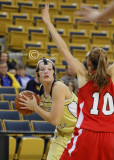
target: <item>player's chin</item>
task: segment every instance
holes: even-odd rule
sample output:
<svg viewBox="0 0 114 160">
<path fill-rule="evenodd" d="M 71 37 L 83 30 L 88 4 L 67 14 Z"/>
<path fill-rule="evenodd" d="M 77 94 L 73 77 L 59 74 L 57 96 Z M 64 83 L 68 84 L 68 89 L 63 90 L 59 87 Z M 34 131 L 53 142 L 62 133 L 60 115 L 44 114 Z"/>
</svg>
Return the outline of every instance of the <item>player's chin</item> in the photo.
<svg viewBox="0 0 114 160">
<path fill-rule="evenodd" d="M 44 77 L 44 81 L 51 81 L 51 78 L 49 77 Z"/>
<path fill-rule="evenodd" d="M 44 78 L 41 82 L 42 84 L 46 84 L 51 82 L 51 79 L 47 78 L 45 80 Z"/>
</svg>

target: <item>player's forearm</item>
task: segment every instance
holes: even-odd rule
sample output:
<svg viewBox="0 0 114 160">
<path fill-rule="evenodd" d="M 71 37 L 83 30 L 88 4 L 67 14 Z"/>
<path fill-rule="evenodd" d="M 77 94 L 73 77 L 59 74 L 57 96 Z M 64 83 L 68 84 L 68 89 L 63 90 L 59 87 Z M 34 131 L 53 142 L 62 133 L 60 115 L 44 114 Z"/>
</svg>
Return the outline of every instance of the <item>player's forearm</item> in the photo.
<svg viewBox="0 0 114 160">
<path fill-rule="evenodd" d="M 37 107 L 37 109 L 36 107 L 34 111 L 39 115 L 46 121 L 47 121 L 53 125 L 57 125 L 57 123 L 56 123 L 54 118 L 51 114 L 51 112 L 48 112 L 41 108 L 42 107 Z"/>
<path fill-rule="evenodd" d="M 112 1 L 107 8 L 101 11 L 101 13 L 100 18 L 110 18 L 114 13 L 114 1 Z"/>
<path fill-rule="evenodd" d="M 108 71 L 109 75 L 114 76 L 114 63 L 107 68 L 107 73 Z"/>
</svg>

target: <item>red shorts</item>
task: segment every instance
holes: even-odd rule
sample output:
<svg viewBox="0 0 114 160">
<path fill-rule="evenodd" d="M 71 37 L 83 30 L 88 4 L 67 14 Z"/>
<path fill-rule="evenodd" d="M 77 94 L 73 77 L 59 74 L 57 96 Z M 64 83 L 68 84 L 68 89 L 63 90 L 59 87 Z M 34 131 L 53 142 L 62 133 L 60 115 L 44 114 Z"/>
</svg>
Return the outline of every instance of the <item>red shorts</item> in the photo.
<svg viewBox="0 0 114 160">
<path fill-rule="evenodd" d="M 76 130 L 75 135 L 67 145 L 67 146 L 64 151 L 60 159 L 61 160 L 114 160 L 114 133 L 104 132 L 94 132 L 89 130 L 81 129 L 77 129 L 77 132 Z"/>
</svg>

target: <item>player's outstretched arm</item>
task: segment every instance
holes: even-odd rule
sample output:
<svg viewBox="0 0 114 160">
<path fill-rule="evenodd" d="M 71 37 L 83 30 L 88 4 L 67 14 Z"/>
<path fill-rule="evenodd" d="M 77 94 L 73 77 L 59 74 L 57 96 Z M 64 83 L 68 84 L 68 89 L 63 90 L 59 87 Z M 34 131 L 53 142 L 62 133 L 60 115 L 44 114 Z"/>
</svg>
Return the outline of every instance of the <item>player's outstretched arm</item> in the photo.
<svg viewBox="0 0 114 160">
<path fill-rule="evenodd" d="M 107 22 L 108 19 L 114 15 L 114 0 L 113 0 L 106 9 L 101 10 L 103 11 L 98 11 L 97 9 L 93 9 L 89 7 L 85 6 L 82 5 L 82 10 L 78 12 L 77 11 L 77 15 L 83 16 L 83 20 L 88 20 L 97 22 L 98 21 Z"/>
<path fill-rule="evenodd" d="M 107 72 L 108 72 L 110 76 L 111 74 L 111 77 L 114 84 L 114 63 L 107 68 Z"/>
<path fill-rule="evenodd" d="M 44 7 L 42 17 L 44 22 L 47 26 L 51 34 L 53 39 L 55 42 L 60 53 L 63 55 L 67 62 L 71 67 L 76 74 L 77 72 L 77 76 L 79 75 L 83 76 L 85 73 L 85 69 L 83 65 L 84 64 L 82 64 L 72 56 L 68 49 L 68 48 L 64 41 L 58 33 L 53 25 L 50 20 L 49 11 L 49 5 L 45 5 L 45 9 Z"/>
</svg>

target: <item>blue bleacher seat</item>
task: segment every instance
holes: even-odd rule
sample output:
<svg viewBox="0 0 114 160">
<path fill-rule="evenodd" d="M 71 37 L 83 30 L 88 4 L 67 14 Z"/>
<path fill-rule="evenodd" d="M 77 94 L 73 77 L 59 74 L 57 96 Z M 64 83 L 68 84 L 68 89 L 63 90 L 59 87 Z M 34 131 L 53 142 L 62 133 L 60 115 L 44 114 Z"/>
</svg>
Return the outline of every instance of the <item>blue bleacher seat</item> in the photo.
<svg viewBox="0 0 114 160">
<path fill-rule="evenodd" d="M 17 2 L 17 4 L 19 7 L 19 11 L 20 11 L 22 6 L 27 6 L 32 7 L 33 5 L 32 1 L 28 2 L 29 3 L 25 2 Z"/>
<path fill-rule="evenodd" d="M 25 88 L 18 88 L 18 93 L 19 93 L 25 90 Z"/>
<path fill-rule="evenodd" d="M 0 110 L 0 119 L 4 120 L 2 119 L 13 120 L 20 120 L 20 116 L 18 111 L 4 110 Z"/>
<path fill-rule="evenodd" d="M 42 16 L 40 15 L 33 15 L 33 20 L 36 25 L 36 21 L 38 20 L 42 20 Z"/>
<path fill-rule="evenodd" d="M 12 15 L 14 22 L 16 18 L 17 18 L 21 19 L 19 18 L 23 19 L 27 19 L 27 15 L 25 14 L 26 15 L 21 16 L 23 15 L 13 15 L 13 17 Z"/>
<path fill-rule="evenodd" d="M 0 87 L 0 94 L 16 94 L 15 88 L 11 87 Z"/>
<path fill-rule="evenodd" d="M 16 28 L 8 27 L 8 32 L 14 31 L 18 31 L 22 32 L 22 28 Z"/>
<path fill-rule="evenodd" d="M 28 32 L 30 34 L 34 32 L 35 33 L 43 33 L 43 29 L 29 29 Z"/>
<path fill-rule="evenodd" d="M 8 101 L 0 101 L 0 111 L 2 108 L 2 110 L 6 109 L 6 110 L 10 109 L 10 106 Z"/>
<path fill-rule="evenodd" d="M 24 32 L 24 27 L 19 25 L 8 25 L 6 26 L 7 30 L 7 33 L 11 32 L 11 31 Z M 8 37 L 9 37 L 9 36 L 8 35 Z"/>
<path fill-rule="evenodd" d="M 12 2 L 10 1 L 6 1 L 2 0 L 4 1 L 0 1 L 0 7 L 3 5 L 12 5 Z"/>
<path fill-rule="evenodd" d="M 5 120 L 3 121 L 6 131 L 17 131 L 15 132 L 20 131 L 22 132 L 23 131 L 29 131 L 30 133 L 31 129 L 30 126 L 29 121 L 24 121 L 20 120 L 22 121 L 14 120 Z"/>
<path fill-rule="evenodd" d="M 56 48 L 58 47 L 54 44 L 56 43 L 47 42 L 47 46 L 48 54 L 50 54 L 51 50 L 51 48 Z"/>
<path fill-rule="evenodd" d="M 15 101 L 16 95 L 4 94 L 3 96 L 2 94 L 3 100 L 8 101 Z"/>
<path fill-rule="evenodd" d="M 31 47 L 32 49 L 34 47 L 39 48 L 43 45 L 42 44 L 41 42 L 30 43 L 30 40 L 29 42 L 25 42 L 25 48 Z"/>
<path fill-rule="evenodd" d="M 61 68 L 57 68 L 56 71 L 57 73 L 61 72 L 65 72 L 65 69 Z"/>
<path fill-rule="evenodd" d="M 34 120 L 38 120 L 42 121 L 45 120 L 36 113 L 34 113 L 30 115 L 23 115 L 23 119 L 26 120 L 30 120 L 28 121 Z"/>
<path fill-rule="evenodd" d="M 55 126 L 54 126 L 48 122 L 44 121 L 31 121 L 32 125 L 34 131 L 36 131 L 40 133 L 44 133 L 42 132 L 49 134 L 53 134 L 55 130 Z"/>
</svg>

